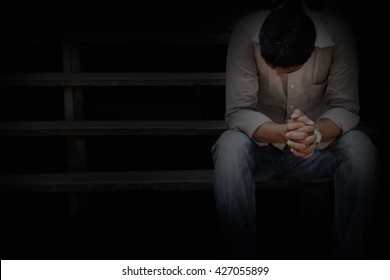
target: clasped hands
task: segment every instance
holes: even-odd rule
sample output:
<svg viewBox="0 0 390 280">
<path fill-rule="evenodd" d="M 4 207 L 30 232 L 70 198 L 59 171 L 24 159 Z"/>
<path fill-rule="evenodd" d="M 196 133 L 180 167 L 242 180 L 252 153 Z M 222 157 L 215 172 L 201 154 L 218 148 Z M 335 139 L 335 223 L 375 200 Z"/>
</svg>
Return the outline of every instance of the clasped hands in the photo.
<svg viewBox="0 0 390 280">
<path fill-rule="evenodd" d="M 290 147 L 291 151 L 295 156 L 300 157 L 304 159 L 308 159 L 314 154 L 316 147 L 316 137 L 314 134 L 314 124 L 316 123 L 309 119 L 303 112 L 298 109 L 296 109 L 293 113 L 290 118 L 287 122 L 285 126 L 285 137 L 287 145 Z"/>
</svg>

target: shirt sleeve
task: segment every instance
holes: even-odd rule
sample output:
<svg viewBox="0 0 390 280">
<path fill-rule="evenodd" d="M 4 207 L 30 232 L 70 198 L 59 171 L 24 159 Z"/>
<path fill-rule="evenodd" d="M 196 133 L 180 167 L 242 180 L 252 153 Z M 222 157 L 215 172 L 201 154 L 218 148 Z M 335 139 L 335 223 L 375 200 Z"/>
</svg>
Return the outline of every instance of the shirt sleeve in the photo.
<svg viewBox="0 0 390 280">
<path fill-rule="evenodd" d="M 226 113 L 225 117 L 230 129 L 237 129 L 243 131 L 251 138 L 258 127 L 265 122 L 271 119 L 257 110 L 259 83 L 255 56 L 254 53 L 254 44 L 247 25 L 245 20 L 241 20 L 236 26 L 233 31 L 229 42 L 227 58 L 226 73 Z M 262 143 L 257 144 L 262 145 Z"/>
<path fill-rule="evenodd" d="M 356 46 L 352 28 L 347 22 L 341 19 L 332 18 L 332 28 L 329 29 L 335 44 L 332 56 L 332 63 L 327 83 L 327 88 L 326 93 L 328 96 L 328 110 L 321 115 L 318 119 L 331 119 L 338 127 L 342 129 L 342 134 L 356 127 L 359 121 L 359 99 L 358 76 L 358 66 Z"/>
</svg>

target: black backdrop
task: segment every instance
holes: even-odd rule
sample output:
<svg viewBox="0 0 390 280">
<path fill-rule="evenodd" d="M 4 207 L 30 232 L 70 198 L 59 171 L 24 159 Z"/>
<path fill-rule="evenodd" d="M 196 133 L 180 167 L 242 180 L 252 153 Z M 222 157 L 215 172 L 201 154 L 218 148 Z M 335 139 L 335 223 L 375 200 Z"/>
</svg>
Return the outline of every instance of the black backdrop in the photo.
<svg viewBox="0 0 390 280">
<path fill-rule="evenodd" d="M 2 238 L 2 258 L 170 258 L 222 258 L 215 247 L 216 220 L 212 194 L 199 192 L 195 194 L 163 193 L 140 193 L 137 197 L 127 194 L 93 195 L 96 212 L 88 227 L 98 236 L 93 240 L 83 239 L 67 244 L 68 228 L 67 197 L 51 194 L 24 196 L 1 194 L 2 229 L 6 232 Z M 198 31 L 230 30 L 239 17 L 252 11 L 273 6 L 278 2 L 269 0 L 245 5 L 241 2 L 226 4 L 219 3 L 167 5 L 147 3 L 124 6 L 103 6 L 47 7 L 28 4 L 24 6 L 5 6 L 1 9 L 0 28 L 1 36 L 0 59 L 0 72 L 62 72 L 61 48 L 54 44 L 24 44 L 23 39 L 44 31 L 48 40 L 81 31 L 89 31 L 107 33 L 121 31 L 136 31 L 140 33 L 163 32 L 167 29 L 191 34 Z M 388 163 L 387 141 L 384 133 L 388 118 L 387 58 L 384 28 L 384 10 L 380 3 L 356 3 L 352 1 L 327 1 L 325 7 L 333 7 L 350 21 L 356 33 L 359 55 L 361 119 L 372 123 L 381 130 L 374 140 L 381 154 L 382 170 L 376 229 L 378 236 L 372 258 L 388 258 L 389 240 L 388 205 L 389 191 L 385 186 Z M 126 44 L 111 45 L 107 44 L 84 45 L 81 53 L 83 60 L 82 70 L 86 72 L 190 72 L 223 72 L 226 53 L 225 46 L 198 45 L 195 49 L 190 45 L 183 48 L 151 41 L 148 45 Z M 85 118 L 92 120 L 108 120 L 153 119 L 176 120 L 201 119 L 222 120 L 224 112 L 224 88 L 207 89 L 200 95 L 196 90 L 179 102 L 186 107 L 176 106 L 174 111 L 165 109 L 182 93 L 173 88 L 165 88 L 154 94 L 152 100 L 145 96 L 145 89 L 139 89 L 138 97 L 128 100 L 127 88 L 111 89 L 109 100 L 105 89 L 85 89 Z M 135 140 L 124 137 L 98 139 L 91 136 L 89 142 L 90 170 L 136 170 L 183 167 L 187 169 L 208 168 L 212 166 L 208 148 L 216 139 L 196 139 L 197 146 L 184 136 L 179 147 L 186 153 L 176 154 L 170 152 L 178 148 L 171 139 L 164 138 L 164 149 L 154 145 L 154 141 L 140 137 Z M 35 138 L 28 141 L 1 139 L 0 173 L 60 172 L 66 170 L 65 142 L 61 138 L 48 138 Z M 1 88 L 0 121 L 35 120 L 59 120 L 64 119 L 62 89 L 31 89 L 34 95 L 21 88 Z M 300 258 L 297 247 L 280 241 L 276 249 L 265 245 L 265 258 Z M 283 221 L 294 220 L 294 209 L 288 215 L 284 210 L 293 207 L 287 197 L 295 197 L 297 193 L 288 193 L 274 199 L 282 210 L 278 213 Z M 137 147 L 146 143 L 157 156 L 152 162 L 139 151 L 128 148 L 129 140 Z M 203 95 L 208 89 L 217 91 L 201 111 L 197 109 Z M 274 225 L 274 230 L 285 230 L 290 224 L 279 224 L 268 217 L 262 217 Z M 129 231 L 134 230 L 132 223 L 137 225 L 136 233 L 132 233 L 133 242 L 129 242 Z M 146 113 L 143 109 L 146 103 L 152 109 Z M 324 255 L 308 254 L 302 256 L 324 257 Z M 264 238 L 271 238 L 272 232 L 266 232 Z M 275 241 L 283 238 L 281 234 L 273 237 Z M 272 207 L 264 201 L 265 209 Z M 129 101 L 136 104 L 129 109 Z M 194 160 L 189 162 L 184 159 L 190 157 Z M 105 152 L 102 147 L 112 147 Z M 184 239 L 182 232 L 189 233 Z M 170 98 L 164 98 L 169 91 Z M 122 213 L 115 216 L 111 213 Z"/>
</svg>

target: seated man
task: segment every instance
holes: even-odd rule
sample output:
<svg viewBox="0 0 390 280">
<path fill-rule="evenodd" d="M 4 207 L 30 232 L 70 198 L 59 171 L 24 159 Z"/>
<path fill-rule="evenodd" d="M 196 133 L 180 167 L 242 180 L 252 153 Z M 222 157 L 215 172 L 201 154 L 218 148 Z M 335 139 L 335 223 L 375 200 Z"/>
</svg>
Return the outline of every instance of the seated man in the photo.
<svg viewBox="0 0 390 280">
<path fill-rule="evenodd" d="M 255 181 L 269 180 L 275 177 L 304 180 L 308 178 L 330 176 L 334 177 L 335 197 L 335 220 L 339 242 L 340 258 L 355 258 L 364 256 L 367 240 L 367 229 L 374 206 L 377 164 L 377 151 L 368 136 L 355 129 L 359 121 L 358 71 L 356 50 L 353 33 L 346 21 L 325 12 L 311 11 L 302 6 L 296 7 L 283 6 L 271 11 L 261 11 L 244 17 L 236 26 L 232 34 L 228 49 L 226 77 L 226 120 L 231 128 L 222 134 L 212 149 L 215 171 L 214 187 L 217 207 L 221 223 L 232 258 L 254 258 L 258 257 L 257 246 Z"/>
</svg>

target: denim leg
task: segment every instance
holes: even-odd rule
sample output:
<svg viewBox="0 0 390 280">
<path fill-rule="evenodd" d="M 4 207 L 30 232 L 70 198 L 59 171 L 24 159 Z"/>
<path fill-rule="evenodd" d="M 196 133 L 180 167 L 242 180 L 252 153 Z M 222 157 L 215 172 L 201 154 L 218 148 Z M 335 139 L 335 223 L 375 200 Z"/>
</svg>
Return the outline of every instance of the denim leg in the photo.
<svg viewBox="0 0 390 280">
<path fill-rule="evenodd" d="M 286 175 L 287 178 L 297 178 L 303 180 L 314 177 L 320 176 L 334 176 L 335 201 L 335 216 L 336 228 L 339 241 L 339 247 L 338 252 L 342 258 L 359 258 L 364 256 L 369 237 L 370 223 L 373 217 L 378 169 L 378 156 L 377 151 L 368 136 L 357 130 L 352 130 L 347 132 L 334 141 L 330 146 L 322 150 L 317 150 L 313 156 L 306 160 L 296 157 L 290 153 L 285 154 L 284 159 L 287 164 Z"/>
<path fill-rule="evenodd" d="M 230 252 L 235 258 L 255 258 L 257 253 L 256 214 L 255 179 L 255 174 L 258 173 L 259 169 L 255 159 L 263 148 L 257 146 L 246 134 L 240 131 L 232 130 L 228 130 L 222 134 L 212 149 L 215 170 L 214 187 L 217 208 L 222 229 L 226 236 Z M 272 168 L 267 171 L 269 173 L 268 177 L 272 177 Z"/>
<path fill-rule="evenodd" d="M 336 226 L 340 243 L 342 258 L 356 258 L 364 256 L 369 235 L 370 223 L 373 216 L 378 168 L 378 153 L 368 136 L 357 130 L 349 131 L 341 136 L 328 147 L 323 150 L 318 150 L 310 159 L 306 160 L 296 157 L 287 149 L 283 151 L 278 151 L 270 145 L 259 148 L 247 135 L 239 131 L 230 130 L 223 133 L 212 149 L 215 169 L 214 188 L 217 207 L 223 231 L 228 234 L 228 246 L 236 256 L 245 258 L 256 257 L 256 216 L 255 179 L 267 180 L 277 176 L 302 180 L 325 176 L 334 176 L 335 188 L 335 210 Z"/>
<path fill-rule="evenodd" d="M 370 222 L 373 217 L 378 170 L 378 156 L 377 151 L 368 136 L 357 130 L 352 130 L 343 135 L 328 148 L 333 151 L 338 163 L 334 176 L 335 182 L 335 213 L 336 225 L 340 242 L 342 257 L 351 258 L 359 258 L 364 256 L 368 240 L 370 227 Z"/>
</svg>

